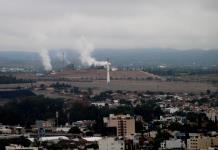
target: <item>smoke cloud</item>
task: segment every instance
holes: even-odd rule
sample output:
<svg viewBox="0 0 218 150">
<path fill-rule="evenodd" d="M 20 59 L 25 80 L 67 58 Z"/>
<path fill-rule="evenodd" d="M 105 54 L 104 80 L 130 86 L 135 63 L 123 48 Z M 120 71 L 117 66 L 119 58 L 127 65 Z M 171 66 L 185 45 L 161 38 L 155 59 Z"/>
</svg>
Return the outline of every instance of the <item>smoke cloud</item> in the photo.
<svg viewBox="0 0 218 150">
<path fill-rule="evenodd" d="M 103 66 L 107 65 L 108 62 L 106 61 L 98 61 L 94 58 L 91 55 L 94 50 L 94 45 L 83 36 L 78 40 L 78 50 L 80 54 L 80 59 L 83 64 L 91 66 L 91 65 L 98 66 Z"/>
<path fill-rule="evenodd" d="M 49 53 L 47 49 L 41 49 L 39 52 L 40 58 L 41 56 L 42 63 L 44 67 L 45 70 L 47 71 L 51 71 L 52 69 L 51 61 L 50 58 Z"/>
</svg>

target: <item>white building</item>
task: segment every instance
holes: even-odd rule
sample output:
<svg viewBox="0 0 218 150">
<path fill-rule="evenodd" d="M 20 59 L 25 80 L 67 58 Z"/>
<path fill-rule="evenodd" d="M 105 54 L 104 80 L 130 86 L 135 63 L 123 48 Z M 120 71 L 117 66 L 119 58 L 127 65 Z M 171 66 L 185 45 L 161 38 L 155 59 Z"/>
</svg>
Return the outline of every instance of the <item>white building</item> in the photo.
<svg viewBox="0 0 218 150">
<path fill-rule="evenodd" d="M 5 150 L 38 150 L 38 148 L 36 147 L 25 147 L 17 145 L 13 145 L 13 144 L 9 146 L 7 146 L 6 145 Z"/>
<path fill-rule="evenodd" d="M 161 143 L 161 148 L 164 149 L 176 149 L 185 148 L 185 143 L 180 139 L 169 139 L 171 140 L 166 140 Z"/>
<path fill-rule="evenodd" d="M 95 102 L 91 103 L 92 105 L 100 107 L 105 107 L 106 105 L 106 103 L 104 102 Z"/>
<path fill-rule="evenodd" d="M 179 109 L 178 107 L 169 107 L 171 108 L 166 108 L 165 110 L 170 113 L 171 113 L 171 114 L 176 112 L 180 110 Z"/>
<path fill-rule="evenodd" d="M 106 137 L 98 141 L 99 149 L 100 150 L 124 150 L 125 148 L 125 144 L 123 140 L 113 137 Z"/>
<path fill-rule="evenodd" d="M 12 132 L 12 130 L 8 127 L 4 126 L 0 126 L 0 134 L 11 134 Z"/>
<path fill-rule="evenodd" d="M 42 142 L 46 142 L 57 143 L 62 140 L 69 140 L 69 138 L 65 136 L 51 136 L 49 137 L 43 137 L 39 138 L 39 141 Z"/>
<path fill-rule="evenodd" d="M 57 132 L 61 132 L 68 133 L 70 129 L 70 127 L 57 127 L 55 131 Z"/>
</svg>

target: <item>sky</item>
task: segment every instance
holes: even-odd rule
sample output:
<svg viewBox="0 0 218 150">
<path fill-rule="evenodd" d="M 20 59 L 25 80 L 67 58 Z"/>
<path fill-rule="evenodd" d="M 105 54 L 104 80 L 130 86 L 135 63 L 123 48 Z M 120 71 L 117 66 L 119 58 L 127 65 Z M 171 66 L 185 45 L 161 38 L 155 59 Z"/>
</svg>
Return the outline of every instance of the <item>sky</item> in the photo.
<svg viewBox="0 0 218 150">
<path fill-rule="evenodd" d="M 117 49 L 160 48 L 185 49 L 218 49 L 218 0 L 0 0 L 0 50 L 17 50 L 36 51 L 40 49 L 72 49 L 80 51 L 81 44 L 81 39 L 85 39 L 93 49 L 106 49 L 110 48 Z"/>
</svg>

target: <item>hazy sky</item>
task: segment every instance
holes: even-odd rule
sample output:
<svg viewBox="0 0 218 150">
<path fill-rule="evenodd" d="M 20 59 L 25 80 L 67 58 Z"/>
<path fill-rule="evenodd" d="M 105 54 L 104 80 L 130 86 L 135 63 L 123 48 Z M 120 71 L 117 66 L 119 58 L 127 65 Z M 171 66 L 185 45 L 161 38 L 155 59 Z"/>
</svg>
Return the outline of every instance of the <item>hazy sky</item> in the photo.
<svg viewBox="0 0 218 150">
<path fill-rule="evenodd" d="M 43 48 L 54 49 L 62 48 L 73 49 L 77 49 L 78 45 L 78 41 L 81 37 L 85 37 L 95 48 L 118 48 L 122 49 L 139 48 L 168 48 L 185 49 L 200 48 L 205 49 L 218 48 L 218 0 L 0 0 L 0 50 L 30 50 Z"/>
</svg>

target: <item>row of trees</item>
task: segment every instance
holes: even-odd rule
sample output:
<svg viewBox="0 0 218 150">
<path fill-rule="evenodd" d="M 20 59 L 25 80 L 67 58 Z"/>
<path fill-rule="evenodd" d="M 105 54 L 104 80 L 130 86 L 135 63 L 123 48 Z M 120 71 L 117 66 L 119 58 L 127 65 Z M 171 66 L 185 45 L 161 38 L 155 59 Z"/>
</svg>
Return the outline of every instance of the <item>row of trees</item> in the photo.
<svg viewBox="0 0 218 150">
<path fill-rule="evenodd" d="M 218 69 L 217 67 L 213 67 L 206 69 L 202 67 L 195 68 L 191 67 L 184 67 L 180 66 L 182 67 L 173 67 L 161 68 L 157 67 L 145 68 L 143 69 L 144 71 L 159 75 L 167 76 L 171 76 L 186 75 L 199 75 L 212 74 L 216 74 L 218 73 Z"/>
<path fill-rule="evenodd" d="M 33 81 L 29 79 L 17 79 L 16 77 L 12 76 L 8 76 L 2 75 L 4 76 L 0 76 L 0 84 L 8 84 L 23 83 L 32 83 Z"/>
<path fill-rule="evenodd" d="M 12 101 L 0 107 L 0 122 L 4 124 L 15 125 L 19 124 L 28 127 L 35 122 L 35 120 L 39 119 L 43 119 L 54 118 L 56 110 L 57 111 L 63 110 L 64 101 L 61 99 L 55 99 L 47 98 L 43 96 L 33 96 L 31 97 L 25 97 L 27 98 Z"/>
</svg>

